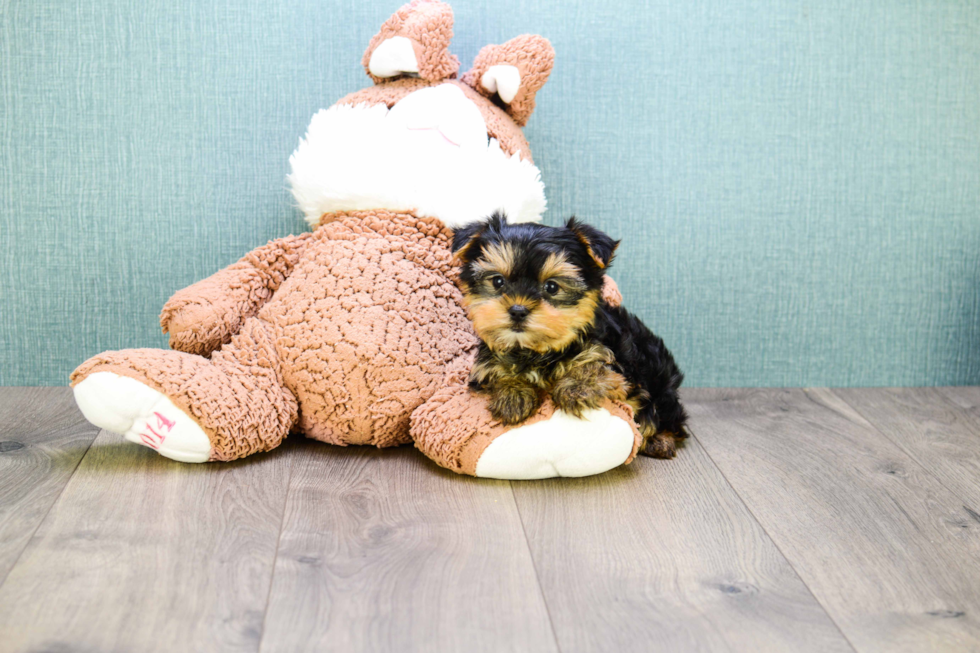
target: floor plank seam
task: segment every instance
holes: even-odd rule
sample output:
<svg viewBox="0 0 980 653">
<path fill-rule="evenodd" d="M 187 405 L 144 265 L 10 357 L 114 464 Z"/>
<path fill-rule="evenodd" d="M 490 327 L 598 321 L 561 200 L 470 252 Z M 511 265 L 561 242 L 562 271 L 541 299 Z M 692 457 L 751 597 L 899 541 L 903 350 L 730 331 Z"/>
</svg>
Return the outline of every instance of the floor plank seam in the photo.
<svg viewBox="0 0 980 653">
<path fill-rule="evenodd" d="M 886 441 L 890 443 L 922 470 L 928 476 L 935 480 L 954 497 L 958 498 L 963 505 L 961 506 L 969 513 L 974 512 L 964 504 L 968 502 L 959 493 L 948 486 L 943 479 L 923 464 L 914 453 L 906 449 L 901 442 L 895 440 L 875 423 L 841 393 L 834 389 L 829 389 L 832 393 L 855 411 L 872 429 L 883 437 Z"/>
<path fill-rule="evenodd" d="M 36 527 L 32 530 L 23 547 L 0 582 L 0 587 L 3 587 L 10 574 L 18 565 L 24 553 L 29 547 L 32 540 L 35 535 L 47 519 L 53 507 L 57 504 L 81 463 L 88 454 L 93 443 L 104 430 L 99 429 L 86 446 L 85 451 L 79 458 L 72 470 L 68 478 L 62 486 L 46 510 L 44 515 L 38 522 Z M 87 421 L 83 425 L 88 426 Z"/>
<path fill-rule="evenodd" d="M 525 545 L 535 576 L 536 583 L 539 590 L 539 594 L 544 605 L 556 650 L 560 653 L 562 649 L 558 639 L 557 634 L 549 605 L 542 586 L 530 542 L 527 533 L 523 515 L 521 511 L 519 502 L 514 491 L 514 485 L 512 481 L 506 481 L 510 489 L 512 498 L 522 527 L 522 533 L 525 539 Z"/>
<path fill-rule="evenodd" d="M 270 602 L 273 589 L 276 569 L 278 565 L 278 555 L 280 548 L 288 505 L 291 492 L 291 484 L 295 461 L 295 455 L 290 455 L 289 471 L 280 521 L 279 531 L 273 558 L 273 565 L 268 588 L 266 601 L 263 612 L 263 620 L 261 633 L 256 651 L 260 653 L 264 644 L 267 627 L 267 622 Z"/>
<path fill-rule="evenodd" d="M 708 449 L 697 435 L 696 431 L 689 422 L 687 428 L 690 434 L 698 443 L 708 459 L 731 489 L 734 494 L 756 524 L 769 540 L 800 582 L 806 588 L 807 592 L 820 607 L 853 652 L 858 653 L 858 649 L 843 631 L 839 623 L 835 620 L 826 607 L 814 593 L 812 589 L 802 576 L 794 563 L 785 553 L 778 543 L 764 526 L 715 460 Z"/>
</svg>

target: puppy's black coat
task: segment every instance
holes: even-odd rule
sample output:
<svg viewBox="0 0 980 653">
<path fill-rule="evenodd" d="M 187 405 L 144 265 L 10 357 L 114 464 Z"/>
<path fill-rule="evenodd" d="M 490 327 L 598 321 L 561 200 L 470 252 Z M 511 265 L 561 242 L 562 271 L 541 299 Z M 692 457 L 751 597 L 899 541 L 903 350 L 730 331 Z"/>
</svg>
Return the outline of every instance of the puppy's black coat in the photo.
<svg viewBox="0 0 980 653">
<path fill-rule="evenodd" d="M 606 398 L 626 401 L 633 406 L 637 424 L 646 441 L 643 452 L 649 455 L 668 458 L 674 456 L 676 439 L 686 437 L 686 414 L 677 393 L 684 377 L 663 341 L 625 308 L 609 305 L 601 296 L 606 269 L 610 266 L 618 243 L 597 229 L 571 218 L 564 227 L 550 227 L 537 224 L 510 224 L 499 212 L 487 220 L 455 231 L 452 249 L 463 265 L 460 277 L 468 310 L 482 343 L 471 377 L 471 389 L 491 395 L 490 413 L 508 424 L 525 420 L 540 404 L 542 394 L 548 392 L 560 409 L 580 416 L 585 409 L 598 407 Z"/>
</svg>

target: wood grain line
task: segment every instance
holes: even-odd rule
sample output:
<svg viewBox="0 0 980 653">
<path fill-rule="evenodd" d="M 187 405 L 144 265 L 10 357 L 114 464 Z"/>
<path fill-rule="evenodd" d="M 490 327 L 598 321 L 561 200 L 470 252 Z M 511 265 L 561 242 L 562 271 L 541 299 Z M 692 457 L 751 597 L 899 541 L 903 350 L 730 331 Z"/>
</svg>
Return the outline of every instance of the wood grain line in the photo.
<svg viewBox="0 0 980 653">
<path fill-rule="evenodd" d="M 7 577 L 45 517 L 60 495 L 99 431 L 87 422 L 75 406 L 71 391 L 67 388 L 0 388 L 0 587 Z"/>
<path fill-rule="evenodd" d="M 556 651 L 557 648 L 510 488 L 506 482 L 474 479 L 440 469 L 409 447 L 389 451 L 358 447 L 340 448 L 307 443 L 291 484 L 261 649 L 265 653 L 305 650 L 492 651 Z"/>
<path fill-rule="evenodd" d="M 631 465 L 595 477 L 512 483 L 558 641 L 562 651 L 687 651 L 692 650 L 811 651 L 853 651 L 849 644 L 695 440 L 690 440 L 674 461 L 639 458 Z"/>
<path fill-rule="evenodd" d="M 173 462 L 144 447 L 123 441 L 119 435 L 100 433 L 0 589 L 0 651 L 75 650 L 191 651 L 208 650 L 257 651 L 274 561 L 275 544 L 285 504 L 289 446 L 239 462 L 195 465 Z"/>
<path fill-rule="evenodd" d="M 980 509 L 980 415 L 972 413 L 968 398 L 972 389 L 906 388 L 865 388 L 832 391 L 866 419 L 870 424 L 918 463 L 926 473 L 930 474 L 963 501 L 963 519 L 971 519 Z M 959 405 L 950 396 L 966 399 L 968 405 Z"/>
<path fill-rule="evenodd" d="M 825 389 L 697 389 L 684 394 L 698 437 L 727 479 L 846 636 L 859 651 L 967 650 L 980 646 L 980 589 L 975 579 L 980 553 L 980 524 L 964 524 L 961 501 L 837 395 Z"/>
<path fill-rule="evenodd" d="M 512 499 L 520 521 L 521 531 L 524 537 L 524 543 L 538 589 L 547 616 L 553 639 L 560 652 L 561 650 L 557 633 L 552 615 L 544 594 L 539 573 L 534 559 L 523 516 L 514 488 L 514 482 L 507 481 L 510 490 Z"/>
</svg>

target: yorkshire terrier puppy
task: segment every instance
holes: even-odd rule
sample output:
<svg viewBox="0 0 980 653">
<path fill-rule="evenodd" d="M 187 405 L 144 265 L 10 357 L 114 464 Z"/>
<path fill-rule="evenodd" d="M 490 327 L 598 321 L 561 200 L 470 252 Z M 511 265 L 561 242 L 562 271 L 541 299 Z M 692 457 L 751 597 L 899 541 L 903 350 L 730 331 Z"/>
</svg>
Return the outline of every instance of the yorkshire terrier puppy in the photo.
<svg viewBox="0 0 980 653">
<path fill-rule="evenodd" d="M 470 376 L 471 389 L 490 395 L 489 413 L 506 424 L 516 424 L 532 416 L 546 391 L 560 409 L 580 418 L 586 409 L 598 408 L 606 398 L 630 403 L 644 441 L 642 453 L 659 458 L 673 458 L 677 440 L 685 437 L 687 416 L 676 392 L 684 378 L 662 340 L 626 309 L 608 304 L 601 297 L 603 279 L 619 243 L 597 229 L 572 218 L 563 228 L 533 224 L 508 224 L 506 217 L 496 212 L 489 220 L 458 229 L 453 236 L 453 251 L 462 265 L 460 276 L 465 304 L 482 343 Z"/>
<path fill-rule="evenodd" d="M 644 440 L 643 454 L 666 459 L 675 456 L 677 440 L 686 436 L 685 425 L 687 417 L 677 393 L 684 377 L 661 339 L 624 308 L 607 304 L 601 297 L 604 276 L 619 243 L 597 229 L 571 218 L 563 228 L 532 224 L 511 224 L 498 212 L 488 220 L 456 230 L 451 248 L 462 265 L 460 278 L 467 309 L 482 343 L 470 377 L 471 389 L 490 395 L 489 409 L 494 418 L 511 425 L 526 420 L 540 405 L 543 393 L 549 393 L 558 408 L 580 418 L 585 410 L 599 407 L 605 399 L 625 401 L 633 407 L 636 421 Z"/>
</svg>

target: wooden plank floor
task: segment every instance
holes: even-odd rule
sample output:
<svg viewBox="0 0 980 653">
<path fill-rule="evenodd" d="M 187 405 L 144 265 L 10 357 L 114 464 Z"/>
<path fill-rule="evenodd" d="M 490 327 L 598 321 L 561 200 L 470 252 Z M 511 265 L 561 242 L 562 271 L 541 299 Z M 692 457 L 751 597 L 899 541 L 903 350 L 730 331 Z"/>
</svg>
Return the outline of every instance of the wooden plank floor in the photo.
<svg viewBox="0 0 980 653">
<path fill-rule="evenodd" d="M 435 466 L 414 450 L 341 449 L 293 438 L 274 452 L 229 464 L 183 465 L 87 425 L 64 388 L 0 388 L 0 653 L 47 651 L 605 651 L 980 651 L 980 388 L 821 390 L 686 390 L 694 435 L 673 462 L 645 459 L 598 477 L 512 483 L 459 477 Z"/>
</svg>

